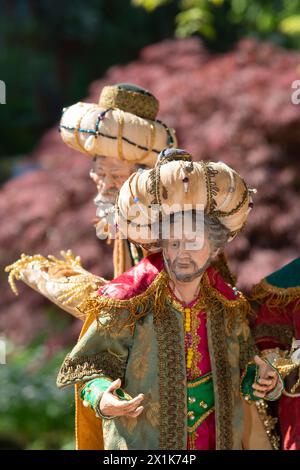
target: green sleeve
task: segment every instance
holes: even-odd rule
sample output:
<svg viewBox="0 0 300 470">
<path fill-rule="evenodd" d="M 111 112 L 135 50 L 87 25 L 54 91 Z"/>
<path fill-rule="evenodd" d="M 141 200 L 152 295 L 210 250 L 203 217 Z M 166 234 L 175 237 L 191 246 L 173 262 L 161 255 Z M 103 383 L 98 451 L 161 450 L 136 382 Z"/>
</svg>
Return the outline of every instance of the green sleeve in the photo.
<svg viewBox="0 0 300 470">
<path fill-rule="evenodd" d="M 83 401 L 83 405 L 86 407 L 89 407 L 95 411 L 96 416 L 107 419 L 111 419 L 114 417 L 104 416 L 100 411 L 99 405 L 104 392 L 105 392 L 112 382 L 109 378 L 102 377 L 89 381 L 84 384 L 80 391 L 80 396 Z"/>
<path fill-rule="evenodd" d="M 104 378 L 113 381 L 119 378 L 123 381 L 130 348 L 133 340 L 133 330 L 126 326 L 115 325 L 112 329 L 106 327 L 109 325 L 109 317 L 105 317 L 92 323 L 86 332 L 73 349 L 66 357 L 60 369 L 57 379 L 57 386 L 61 388 L 78 383 L 83 383 L 98 378 Z M 124 324 L 124 319 L 120 311 L 120 322 Z M 124 312 L 127 318 L 129 313 Z"/>
<path fill-rule="evenodd" d="M 254 392 L 253 388 L 252 387 L 253 383 L 257 380 L 257 376 L 258 368 L 254 362 L 250 362 L 246 367 L 242 375 L 241 379 L 240 390 L 242 395 L 245 399 L 248 402 L 261 400 L 260 399 L 260 398 L 255 396 L 253 392 Z"/>
</svg>

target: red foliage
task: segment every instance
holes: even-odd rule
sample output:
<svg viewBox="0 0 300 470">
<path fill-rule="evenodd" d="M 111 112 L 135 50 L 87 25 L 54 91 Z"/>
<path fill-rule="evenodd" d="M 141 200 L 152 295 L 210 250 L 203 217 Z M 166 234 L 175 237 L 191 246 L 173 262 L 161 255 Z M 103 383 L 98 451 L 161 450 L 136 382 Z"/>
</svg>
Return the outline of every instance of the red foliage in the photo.
<svg viewBox="0 0 300 470">
<path fill-rule="evenodd" d="M 133 82 L 150 89 L 161 101 L 160 118 L 177 129 L 179 145 L 192 153 L 196 159 L 221 160 L 234 167 L 258 193 L 255 197 L 255 205 L 245 231 L 228 246 L 231 264 L 238 274 L 241 287 L 246 287 L 298 255 L 300 246 L 300 212 L 298 208 L 300 185 L 299 175 L 300 163 L 296 153 L 300 143 L 300 118 L 299 107 L 291 103 L 291 84 L 299 75 L 299 54 L 278 48 L 268 43 L 259 43 L 251 39 L 242 40 L 234 50 L 226 54 L 214 55 L 207 52 L 200 41 L 195 38 L 186 40 L 169 40 L 143 49 L 138 60 L 125 66 L 115 66 L 108 71 L 104 78 L 91 84 L 89 101 L 97 102 L 102 87 L 107 84 L 121 82 Z M 58 254 L 59 250 L 70 248 L 82 257 L 84 265 L 96 273 L 109 277 L 112 273 L 111 250 L 97 239 L 90 221 L 94 216 L 95 210 L 92 199 L 96 191 L 88 176 L 89 159 L 72 151 L 63 144 L 56 129 L 52 129 L 42 139 L 32 156 L 39 161 L 41 169 L 8 182 L 1 190 L 0 215 L 3 222 L 0 226 L 0 260 L 2 267 L 18 258 L 21 252 L 48 254 Z M 27 341 L 42 328 L 47 328 L 47 318 L 42 312 L 44 301 L 28 289 L 22 288 L 22 295 L 16 301 L 7 289 L 1 297 L 2 308 L 0 327 L 20 341 Z"/>
</svg>

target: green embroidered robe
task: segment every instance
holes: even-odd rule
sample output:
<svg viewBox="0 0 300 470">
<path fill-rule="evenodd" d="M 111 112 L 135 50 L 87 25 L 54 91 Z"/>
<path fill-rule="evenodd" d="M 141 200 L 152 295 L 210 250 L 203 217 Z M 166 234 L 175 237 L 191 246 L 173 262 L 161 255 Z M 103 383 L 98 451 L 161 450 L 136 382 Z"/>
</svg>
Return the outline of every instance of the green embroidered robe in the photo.
<svg viewBox="0 0 300 470">
<path fill-rule="evenodd" d="M 104 448 L 109 450 L 120 449 L 153 449 L 174 450 L 187 449 L 187 399 L 186 366 L 184 340 L 184 319 L 168 295 L 166 287 L 168 277 L 163 268 L 161 255 L 156 254 L 144 259 L 128 272 L 104 286 L 102 294 L 81 307 L 97 311 L 98 315 L 63 363 L 57 379 L 58 388 L 74 384 L 82 384 L 99 377 L 108 383 L 118 378 L 122 379 L 122 387 L 133 397 L 143 392 L 145 397 L 142 403 L 144 410 L 138 418 L 118 417 L 111 419 L 102 419 Z M 208 342 L 214 387 L 217 449 L 242 449 L 244 429 L 244 400 L 240 392 L 240 372 L 253 357 L 254 351 L 246 316 L 248 304 L 241 294 L 236 297 L 232 287 L 225 283 L 217 272 L 210 266 L 203 277 L 205 284 L 202 289 L 206 306 Z M 264 447 L 270 448 L 267 439 Z M 100 433 L 101 420 L 98 420 Z"/>
</svg>

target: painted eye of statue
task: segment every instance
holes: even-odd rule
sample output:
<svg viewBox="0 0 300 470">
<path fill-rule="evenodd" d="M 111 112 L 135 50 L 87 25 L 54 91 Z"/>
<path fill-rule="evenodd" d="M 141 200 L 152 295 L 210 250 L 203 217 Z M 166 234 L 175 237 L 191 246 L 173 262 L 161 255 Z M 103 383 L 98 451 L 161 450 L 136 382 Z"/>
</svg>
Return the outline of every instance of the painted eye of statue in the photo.
<svg viewBox="0 0 300 470">
<path fill-rule="evenodd" d="M 117 181 L 121 180 L 123 179 L 123 175 L 117 174 L 113 174 L 111 175 L 114 180 Z"/>
<path fill-rule="evenodd" d="M 196 238 L 195 240 L 187 241 L 185 244 L 186 251 L 187 250 L 197 250 L 202 248 L 203 246 L 203 241 L 202 239 L 198 239 Z"/>
<path fill-rule="evenodd" d="M 195 240 L 196 241 L 190 241 L 186 242 L 186 247 L 190 249 L 192 248 L 196 248 L 198 246 L 199 242 Z"/>
<path fill-rule="evenodd" d="M 91 170 L 90 174 L 93 175 L 94 175 L 103 180 L 108 175 L 105 172 L 101 171 L 97 171 L 93 169 L 94 170 Z"/>
</svg>

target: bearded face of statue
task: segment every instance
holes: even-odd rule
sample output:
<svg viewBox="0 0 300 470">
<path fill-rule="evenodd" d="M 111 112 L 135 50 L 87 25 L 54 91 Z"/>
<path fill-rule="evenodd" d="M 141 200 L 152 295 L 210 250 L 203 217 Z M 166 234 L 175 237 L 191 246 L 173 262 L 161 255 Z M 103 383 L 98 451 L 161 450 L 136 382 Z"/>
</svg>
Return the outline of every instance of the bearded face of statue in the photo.
<svg viewBox="0 0 300 470">
<path fill-rule="evenodd" d="M 98 156 L 94 158 L 92 168 L 89 175 L 96 185 L 98 194 L 94 200 L 97 207 L 96 213 L 97 217 L 95 221 L 96 232 L 97 236 L 101 239 L 105 238 L 111 234 L 114 223 L 114 206 L 116 198 L 120 188 L 124 182 L 136 169 L 134 165 L 116 158 L 109 158 L 102 156 Z"/>
<path fill-rule="evenodd" d="M 97 187 L 98 194 L 95 200 L 96 205 L 98 205 L 102 202 L 114 204 L 116 196 L 121 186 L 134 170 L 134 166 L 120 160 L 100 156 L 96 156 L 93 161 L 93 165 L 90 174 L 91 179 L 93 180 Z"/>
<path fill-rule="evenodd" d="M 211 263 L 212 253 L 211 246 L 206 232 L 203 237 L 192 236 L 190 233 L 184 233 L 181 239 L 171 235 L 171 238 L 163 243 L 164 248 L 163 249 L 164 259 L 169 271 L 178 281 L 189 282 L 202 274 Z"/>
<path fill-rule="evenodd" d="M 176 216 L 170 225 L 170 235 L 168 239 L 162 239 L 161 243 L 165 264 L 167 269 L 173 277 L 182 282 L 189 282 L 202 275 L 211 263 L 213 259 L 226 244 L 229 234 L 227 229 L 215 221 L 210 219 L 202 214 L 199 219 L 195 222 L 195 213 L 185 213 L 184 218 Z"/>
</svg>

